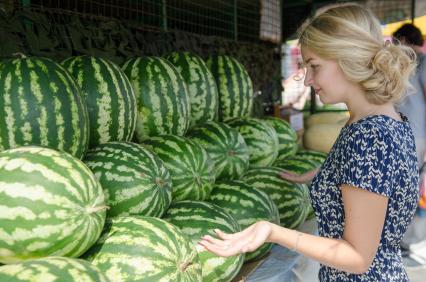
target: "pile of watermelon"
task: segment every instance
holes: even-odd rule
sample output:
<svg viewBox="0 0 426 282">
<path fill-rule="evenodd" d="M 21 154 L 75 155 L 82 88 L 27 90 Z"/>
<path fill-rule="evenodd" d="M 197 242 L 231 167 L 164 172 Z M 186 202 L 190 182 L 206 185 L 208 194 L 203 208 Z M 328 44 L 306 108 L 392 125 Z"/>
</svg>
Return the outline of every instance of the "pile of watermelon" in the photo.
<svg viewBox="0 0 426 282">
<path fill-rule="evenodd" d="M 267 244 L 253 252 L 225 259 L 211 254 L 197 244 L 201 237 L 218 228 L 229 233 L 237 232 L 262 219 L 290 228 L 296 228 L 313 215 L 307 185 L 291 183 L 280 178 L 281 169 L 302 173 L 320 166 L 327 156 L 316 152 L 298 150 L 296 133 L 285 120 L 274 118 L 255 118 L 251 116 L 253 101 L 253 86 L 247 71 L 235 58 L 219 55 L 204 59 L 187 52 L 176 52 L 162 57 L 142 57 L 130 59 L 121 67 L 105 59 L 88 56 L 73 57 L 61 62 L 35 57 L 21 57 L 0 61 L 0 117 L 0 164 L 0 265 L 0 281 L 50 281 L 58 277 L 65 281 L 231 281 L 239 272 L 244 262 L 258 260 L 266 255 L 273 245 Z"/>
</svg>

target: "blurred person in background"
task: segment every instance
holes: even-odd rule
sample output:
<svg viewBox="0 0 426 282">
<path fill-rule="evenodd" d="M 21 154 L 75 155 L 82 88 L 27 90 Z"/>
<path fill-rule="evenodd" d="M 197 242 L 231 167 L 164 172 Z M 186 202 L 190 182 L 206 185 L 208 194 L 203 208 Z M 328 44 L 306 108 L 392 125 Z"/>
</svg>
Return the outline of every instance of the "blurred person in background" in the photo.
<svg viewBox="0 0 426 282">
<path fill-rule="evenodd" d="M 413 49 L 417 56 L 417 66 L 415 74 L 412 76 L 410 81 L 412 86 L 408 91 L 406 97 L 397 106 L 397 110 L 407 116 L 411 124 L 415 140 L 416 150 L 421 177 L 420 198 L 416 215 L 408 229 L 402 242 L 402 246 L 405 250 L 407 255 L 411 253 L 410 257 L 416 259 L 419 263 L 426 264 L 426 194 L 424 178 L 425 178 L 426 140 L 426 55 L 422 53 L 422 47 L 424 43 L 424 39 L 420 29 L 412 24 L 407 23 L 401 26 L 393 35 L 394 40 Z"/>
</svg>

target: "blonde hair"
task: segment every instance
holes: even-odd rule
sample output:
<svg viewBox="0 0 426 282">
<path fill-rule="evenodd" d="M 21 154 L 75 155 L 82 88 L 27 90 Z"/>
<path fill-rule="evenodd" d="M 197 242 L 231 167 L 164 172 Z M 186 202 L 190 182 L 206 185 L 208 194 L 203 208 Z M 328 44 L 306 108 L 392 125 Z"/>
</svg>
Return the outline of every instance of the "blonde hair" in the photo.
<svg viewBox="0 0 426 282">
<path fill-rule="evenodd" d="M 364 91 L 368 101 L 378 105 L 390 102 L 394 103 L 400 101 L 410 84 L 409 79 L 415 68 L 416 55 L 411 48 L 389 42 L 385 43 L 381 32 L 380 23 L 371 11 L 357 4 L 346 4 L 344 5 L 334 6 L 306 21 L 299 30 L 299 42 L 302 48 L 306 48 L 322 58 L 336 60 L 346 77 L 351 81 L 358 83 Z"/>
</svg>

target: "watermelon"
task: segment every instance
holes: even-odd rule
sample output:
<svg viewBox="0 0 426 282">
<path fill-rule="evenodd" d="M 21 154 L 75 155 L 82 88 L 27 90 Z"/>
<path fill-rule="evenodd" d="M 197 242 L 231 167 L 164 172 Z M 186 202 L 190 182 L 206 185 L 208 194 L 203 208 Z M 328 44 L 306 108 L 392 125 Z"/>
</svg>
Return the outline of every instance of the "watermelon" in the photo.
<svg viewBox="0 0 426 282">
<path fill-rule="evenodd" d="M 298 148 L 296 131 L 292 128 L 288 122 L 282 119 L 273 117 L 268 117 L 262 120 L 274 129 L 277 133 L 279 146 L 278 149 L 278 156 L 276 161 L 282 160 L 295 155 Z"/>
<path fill-rule="evenodd" d="M 137 99 L 138 111 L 138 116 L 136 126 L 136 139 L 141 142 L 151 136 L 166 134 L 170 134 L 182 136 L 186 133 L 190 122 L 190 105 L 187 87 L 182 77 L 172 64 L 165 59 L 154 57 L 141 57 L 128 60 L 123 67 L 124 72 L 128 77 L 133 87 Z"/>
<path fill-rule="evenodd" d="M 169 172 L 160 158 L 139 144 L 128 142 L 109 142 L 98 146 L 88 151 L 84 160 L 86 164 L 93 172 L 101 184 L 107 196 L 109 209 L 106 216 L 133 215 L 141 215 L 157 217 L 161 217 L 170 205 L 172 193 L 172 184 Z"/>
<path fill-rule="evenodd" d="M 234 58 L 229 56 L 215 55 L 208 58 L 207 63 L 208 68 L 210 69 L 216 81 L 219 93 L 219 121 L 225 121 L 232 118 L 248 117 L 252 114 L 253 100 L 253 86 L 249 75 L 245 67 Z"/>
<path fill-rule="evenodd" d="M 203 60 L 199 56 L 186 52 L 173 52 L 165 57 L 178 71 L 188 87 L 188 91 L 190 99 L 190 126 L 203 123 L 208 121 L 217 120 L 218 116 L 218 107 L 219 103 L 218 90 L 213 76 Z"/>
<path fill-rule="evenodd" d="M 244 118 L 242 119 L 232 119 L 227 122 L 230 126 L 238 130 L 243 137 L 248 147 L 250 156 L 249 162 L 251 167 L 260 167 L 272 165 L 278 156 L 278 150 L 279 146 L 277 133 L 273 128 L 262 121 L 254 118 Z"/>
<path fill-rule="evenodd" d="M 94 146 L 112 141 L 129 141 L 132 139 L 136 124 L 137 111 L 136 102 L 136 98 L 132 87 L 128 79 L 120 67 L 105 59 L 85 55 L 85 56 L 72 57 L 61 63 L 74 78 L 81 89 L 87 105 L 90 123 L 90 137 L 89 148 Z"/>
<path fill-rule="evenodd" d="M 110 281 L 102 272 L 90 263 L 84 260 L 80 259 L 61 257 L 48 257 L 35 260 L 30 260 L 23 262 L 14 264 L 6 265 L 0 267 L 0 281 L 6 282 L 45 282 L 50 281 L 73 282 L 77 281 L 94 282 L 106 282 Z"/>
<path fill-rule="evenodd" d="M 202 146 L 208 153 L 214 164 L 216 179 L 237 179 L 249 168 L 249 151 L 244 139 L 240 133 L 226 124 L 211 121 L 194 127 L 188 132 L 187 136 Z"/>
<path fill-rule="evenodd" d="M 289 158 L 275 163 L 274 165 L 278 167 L 295 173 L 300 174 L 306 173 L 312 170 L 320 168 L 322 164 L 326 157 L 325 153 L 313 151 L 304 150 L 299 152 L 294 156 Z M 307 220 L 311 219 L 315 217 L 314 211 L 312 206 L 310 206 L 310 210 L 308 215 Z M 308 186 L 312 183 L 308 182 Z"/>
<path fill-rule="evenodd" d="M 314 162 L 319 167 L 324 163 L 327 157 L 327 154 L 322 152 L 315 151 L 309 150 L 301 150 L 296 153 L 295 158 L 307 160 Z"/>
<path fill-rule="evenodd" d="M 314 169 L 318 168 L 318 163 L 310 159 L 304 158 L 299 158 L 294 156 L 284 160 L 279 161 L 274 163 L 274 166 L 299 174 L 302 174 L 310 171 Z"/>
<path fill-rule="evenodd" d="M 294 229 L 296 228 L 305 221 L 310 210 L 311 204 L 308 187 L 304 184 L 293 183 L 283 179 L 279 175 L 282 169 L 275 167 L 251 168 L 241 179 L 250 186 L 264 191 L 274 202 L 277 206 L 280 216 L 280 224 L 285 227 Z"/>
<path fill-rule="evenodd" d="M 67 152 L 80 159 L 87 149 L 89 140 L 89 119 L 86 105 L 80 89 L 69 73 L 63 67 L 49 59 L 36 57 L 26 57 L 17 59 L 3 61 L 0 66 L 0 151 L 25 145 L 39 145 Z"/>
<path fill-rule="evenodd" d="M 161 158 L 170 172 L 172 179 L 172 201 L 191 200 L 204 200 L 208 198 L 215 182 L 214 169 L 213 163 L 205 150 L 198 144 L 188 138 L 172 135 L 161 135 L 163 136 L 152 137 L 144 141 L 144 146 L 153 151 Z"/>
<path fill-rule="evenodd" d="M 10 263 L 48 256 L 59 256 L 78 257 L 88 249 L 99 237 L 105 221 L 106 207 L 102 187 L 88 168 L 79 160 L 66 153 L 46 148 L 31 146 L 5 150 L 0 155 L 0 263 Z"/>
<path fill-rule="evenodd" d="M 180 201 L 172 204 L 166 214 L 164 219 L 176 226 L 191 239 L 196 247 L 202 266 L 202 280 L 210 282 L 217 281 L 231 281 L 238 273 L 244 261 L 244 255 L 238 255 L 226 258 L 224 257 L 219 257 L 208 251 L 203 247 L 198 244 L 202 236 L 208 234 L 215 236 L 213 230 L 217 228 L 227 233 L 233 233 L 241 231 L 238 222 L 224 209 L 211 203 L 199 201 Z"/>
<path fill-rule="evenodd" d="M 269 221 L 276 224 L 280 223 L 279 213 L 276 205 L 266 193 L 249 185 L 242 181 L 232 180 L 234 181 L 223 181 L 216 183 L 208 201 L 224 209 L 234 217 L 240 225 L 242 230 L 257 222 L 263 220 Z M 261 258 L 269 252 L 273 245 L 269 243 L 263 245 L 256 250 L 246 254 L 245 261 L 253 261 Z"/>
<path fill-rule="evenodd" d="M 177 227 L 163 220 L 158 218 L 139 216 L 120 216 L 107 219 L 105 228 L 99 240 L 83 257 L 88 260 L 97 267 L 108 277 L 113 281 L 119 281 L 123 282 L 132 281 L 201 281 L 202 277 L 201 268 L 201 264 L 194 245 L 191 242 Z"/>
</svg>

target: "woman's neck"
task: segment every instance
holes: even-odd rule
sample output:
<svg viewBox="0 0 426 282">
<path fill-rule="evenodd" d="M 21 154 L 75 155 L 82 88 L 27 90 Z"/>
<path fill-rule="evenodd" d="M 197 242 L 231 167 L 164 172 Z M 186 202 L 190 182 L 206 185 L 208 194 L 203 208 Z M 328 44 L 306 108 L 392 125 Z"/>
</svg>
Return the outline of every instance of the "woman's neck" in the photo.
<svg viewBox="0 0 426 282">
<path fill-rule="evenodd" d="M 390 117 L 396 120 L 401 121 L 401 117 L 399 115 L 396 111 L 392 103 L 388 103 L 381 105 L 377 105 L 370 103 L 367 101 L 358 100 L 351 103 L 347 103 L 347 106 L 350 113 L 350 117 L 347 124 L 350 124 L 359 120 L 367 116 L 376 115 L 385 115 Z"/>
</svg>

